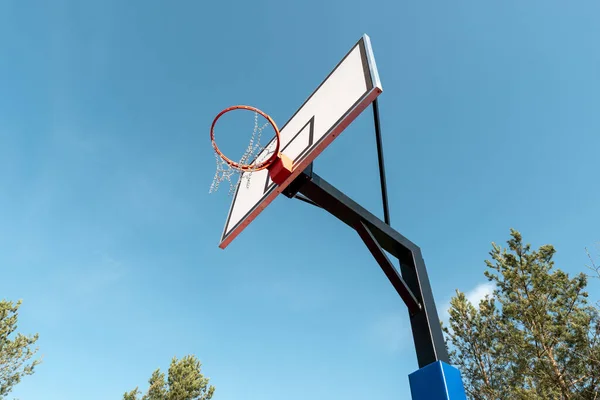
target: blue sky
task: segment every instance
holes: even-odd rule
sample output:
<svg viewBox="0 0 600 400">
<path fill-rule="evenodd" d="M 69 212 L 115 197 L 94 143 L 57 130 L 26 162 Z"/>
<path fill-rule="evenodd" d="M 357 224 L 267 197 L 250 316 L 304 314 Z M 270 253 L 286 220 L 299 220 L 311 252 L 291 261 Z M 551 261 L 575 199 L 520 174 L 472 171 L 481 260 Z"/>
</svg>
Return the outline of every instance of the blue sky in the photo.
<svg viewBox="0 0 600 400">
<path fill-rule="evenodd" d="M 312 1 L 290 2 L 256 0 L 251 2 L 65 1 L 48 2 L 2 1 L 0 14 L 0 297 L 24 300 L 19 322 L 22 332 L 39 332 L 44 363 L 13 392 L 19 399 L 109 399 L 146 382 L 154 368 L 167 368 L 171 356 L 198 355 L 217 390 L 214 400 L 385 399 L 409 398 L 407 375 L 417 368 L 405 307 L 354 232 L 320 210 L 286 198 L 277 199 L 225 252 L 217 247 L 230 200 L 225 191 L 208 195 L 215 166 L 207 131 L 214 114 L 230 104 L 248 103 L 267 111 L 282 125 L 364 32 L 371 36 L 384 90 L 380 102 L 393 227 L 422 247 L 440 314 L 456 288 L 478 296 L 485 291 L 484 262 L 492 241 L 504 243 L 512 226 L 534 245 L 555 244 L 557 265 L 572 273 L 584 270 L 585 250 L 599 240 L 600 188 L 597 183 L 600 146 L 599 3 L 595 1 L 405 2 Z M 318 173 L 367 208 L 381 216 L 375 147 L 370 112 L 363 114 L 314 164 Z M 599 283 L 591 283 L 592 298 L 600 298 Z"/>
</svg>

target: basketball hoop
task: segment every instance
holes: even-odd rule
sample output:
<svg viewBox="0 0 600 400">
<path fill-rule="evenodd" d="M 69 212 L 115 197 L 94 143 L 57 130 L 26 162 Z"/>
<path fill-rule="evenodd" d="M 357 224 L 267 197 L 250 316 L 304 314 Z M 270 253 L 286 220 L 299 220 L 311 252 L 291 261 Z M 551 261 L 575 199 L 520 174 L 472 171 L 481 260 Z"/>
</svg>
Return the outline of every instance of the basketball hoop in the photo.
<svg viewBox="0 0 600 400">
<path fill-rule="evenodd" d="M 216 172 L 209 193 L 217 191 L 220 183 L 226 180 L 230 182 L 230 195 L 234 191 L 240 177 L 246 179 L 248 189 L 250 185 L 250 178 L 253 172 L 269 169 L 271 178 L 276 183 L 291 173 L 291 162 L 280 153 L 281 142 L 279 129 L 271 117 L 255 107 L 243 105 L 235 105 L 227 108 L 220 112 L 214 119 L 210 129 L 210 137 L 217 164 Z M 243 110 L 254 112 L 254 128 L 247 148 L 238 162 L 224 155 L 217 145 L 215 138 L 215 126 L 222 117 L 231 112 Z M 270 125 L 274 132 L 274 137 L 265 147 L 261 143 L 263 130 Z M 259 124 L 259 115 L 268 121 L 262 125 Z M 238 178 L 234 183 L 231 178 L 236 174 Z"/>
</svg>

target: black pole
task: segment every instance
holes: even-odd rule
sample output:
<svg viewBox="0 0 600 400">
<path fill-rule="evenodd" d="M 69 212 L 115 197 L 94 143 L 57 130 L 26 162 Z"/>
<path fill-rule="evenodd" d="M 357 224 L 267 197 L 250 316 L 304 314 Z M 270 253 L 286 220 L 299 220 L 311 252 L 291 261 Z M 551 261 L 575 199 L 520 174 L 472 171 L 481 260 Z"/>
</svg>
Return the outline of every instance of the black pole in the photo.
<svg viewBox="0 0 600 400">
<path fill-rule="evenodd" d="M 388 225 L 390 225 L 390 219 L 388 202 L 387 189 L 385 170 L 384 158 L 383 153 L 383 149 L 380 126 L 380 120 L 379 115 L 378 102 L 377 97 L 373 102 L 373 112 L 374 116 L 375 132 L 377 148 L 381 190 L 383 207 L 384 218 L 384 222 Z"/>
<path fill-rule="evenodd" d="M 363 240 L 366 238 L 371 252 L 376 256 L 380 266 L 403 300 L 410 292 L 421 306 L 420 312 L 415 308 L 411 312 L 410 320 L 418 363 L 420 368 L 437 361 L 443 361 L 449 364 L 449 359 L 425 264 L 419 247 L 364 208 L 314 173 L 310 177 L 301 175 L 296 179 L 301 179 L 300 193 L 347 225 L 357 230 Z M 399 260 L 401 277 L 391 265 L 382 250 L 386 251 Z"/>
</svg>

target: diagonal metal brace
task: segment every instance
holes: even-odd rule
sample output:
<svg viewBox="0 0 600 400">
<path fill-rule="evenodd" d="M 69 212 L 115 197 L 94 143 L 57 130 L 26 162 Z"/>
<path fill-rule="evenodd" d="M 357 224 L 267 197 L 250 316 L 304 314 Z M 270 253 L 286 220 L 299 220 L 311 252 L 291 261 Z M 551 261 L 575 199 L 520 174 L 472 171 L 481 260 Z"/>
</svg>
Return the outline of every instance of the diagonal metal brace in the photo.
<svg viewBox="0 0 600 400">
<path fill-rule="evenodd" d="M 304 176 L 298 192 L 341 221 L 355 230 L 358 225 L 359 221 L 366 226 L 377 243 L 381 248 L 400 261 L 400 270 L 402 279 L 421 305 L 422 309 L 410 317 L 411 327 L 419 366 L 424 367 L 436 361 L 450 362 L 424 260 L 419 247 L 344 194 L 313 172 L 311 177 Z"/>
<path fill-rule="evenodd" d="M 319 208 L 323 208 L 321 206 L 311 200 L 300 194 L 296 194 L 294 198 L 296 199 L 312 205 Z"/>
<path fill-rule="evenodd" d="M 407 285 L 401 276 L 394 267 L 369 229 L 360 219 L 354 227 L 357 232 L 389 280 L 392 285 L 405 303 L 408 308 L 410 316 L 413 316 L 422 310 L 422 306 Z"/>
</svg>

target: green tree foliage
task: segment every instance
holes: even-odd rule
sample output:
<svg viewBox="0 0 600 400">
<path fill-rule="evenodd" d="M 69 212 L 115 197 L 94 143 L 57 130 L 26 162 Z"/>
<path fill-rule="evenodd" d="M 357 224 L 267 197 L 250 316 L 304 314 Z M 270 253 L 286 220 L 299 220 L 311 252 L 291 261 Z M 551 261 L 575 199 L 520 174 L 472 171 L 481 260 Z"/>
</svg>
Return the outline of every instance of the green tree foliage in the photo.
<svg viewBox="0 0 600 400">
<path fill-rule="evenodd" d="M 21 300 L 16 303 L 5 300 L 0 300 L 0 399 L 4 399 L 21 380 L 23 376 L 30 375 L 34 373 L 35 366 L 39 364 L 40 360 L 31 360 L 38 349 L 33 347 L 38 339 L 38 335 L 27 336 L 16 332 L 18 317 L 18 310 L 21 305 Z"/>
<path fill-rule="evenodd" d="M 600 315 L 597 309 L 587 303 L 587 277 L 584 273 L 571 277 L 553 265 L 555 250 L 552 245 L 545 245 L 534 251 L 524 243 L 519 232 L 512 230 L 507 250 L 493 244 L 485 275 L 495 286 L 494 292 L 474 307 L 460 291 L 451 299 L 449 326 L 444 327 L 452 363 L 460 368 L 469 397 L 476 400 L 519 399 L 545 400 L 552 399 L 600 399 Z"/>
<path fill-rule="evenodd" d="M 142 396 L 140 400 L 210 400 L 214 394 L 215 388 L 211 384 L 209 387 L 209 379 L 204 377 L 201 371 L 201 363 L 194 355 L 188 355 L 179 360 L 174 357 L 171 362 L 168 372 L 168 377 L 158 369 L 152 373 L 149 383 L 149 387 L 147 393 Z M 132 391 L 124 394 L 123 400 L 139 400 L 140 391 L 137 388 Z"/>
</svg>

